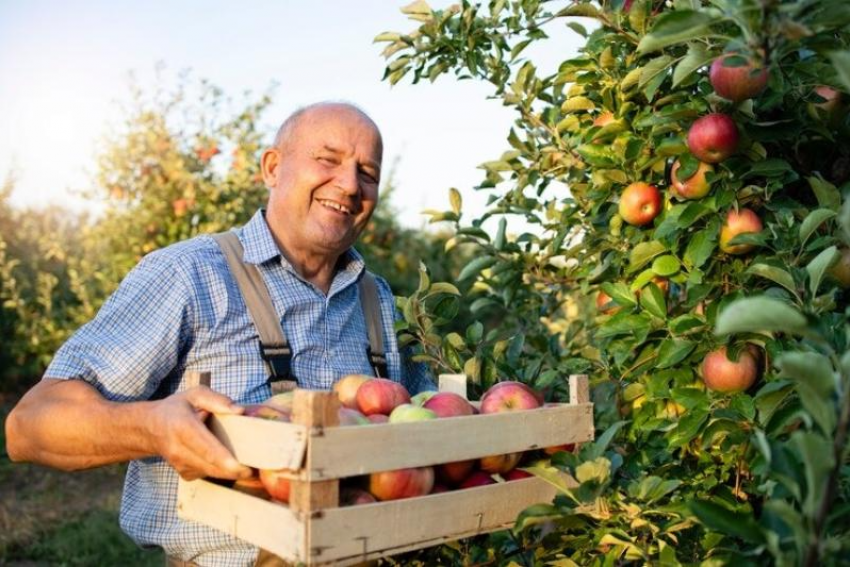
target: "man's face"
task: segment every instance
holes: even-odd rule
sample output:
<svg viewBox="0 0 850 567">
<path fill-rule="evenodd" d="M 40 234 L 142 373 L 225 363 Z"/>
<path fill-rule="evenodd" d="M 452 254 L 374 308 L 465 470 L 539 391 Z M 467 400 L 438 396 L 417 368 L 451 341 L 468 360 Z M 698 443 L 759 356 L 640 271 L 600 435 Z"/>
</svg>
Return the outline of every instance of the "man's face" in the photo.
<svg viewBox="0 0 850 567">
<path fill-rule="evenodd" d="M 271 190 L 267 219 L 274 235 L 292 254 L 307 254 L 334 257 L 338 256 L 350 247 L 365 227 L 377 204 L 382 154 L 382 139 L 373 124 L 354 110 L 345 107 L 329 106 L 311 110 L 301 118 L 284 147 L 265 151 L 263 159 L 264 180 Z"/>
</svg>

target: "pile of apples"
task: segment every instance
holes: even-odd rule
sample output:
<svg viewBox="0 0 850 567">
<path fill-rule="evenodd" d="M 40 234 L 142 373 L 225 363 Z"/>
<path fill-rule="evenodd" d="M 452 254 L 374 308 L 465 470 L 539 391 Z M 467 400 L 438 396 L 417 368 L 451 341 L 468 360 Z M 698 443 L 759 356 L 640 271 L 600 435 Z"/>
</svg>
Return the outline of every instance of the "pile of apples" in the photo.
<svg viewBox="0 0 850 567">
<path fill-rule="evenodd" d="M 362 375 L 348 375 L 334 384 L 333 389 L 341 403 L 339 414 L 339 426 L 355 426 L 379 423 L 403 423 L 472 415 L 530 410 L 542 407 L 544 403 L 541 395 L 523 383 L 512 381 L 499 382 L 486 391 L 477 407 L 456 393 L 428 391 L 411 396 L 401 384 L 390 380 Z M 340 492 L 340 504 L 344 506 L 414 497 L 451 490 L 468 488 L 529 477 L 529 473 L 516 468 L 527 454 L 519 452 L 436 465 L 377 472 L 367 476 L 343 479 Z M 252 495 L 288 503 L 290 494 L 290 484 L 285 471 L 261 470 L 256 477 L 235 482 L 234 488 Z M 262 404 L 247 406 L 244 415 L 257 418 L 291 421 L 293 392 L 275 395 Z M 574 445 L 563 445 L 544 449 L 545 454 L 551 455 L 560 450 L 573 451 Z"/>
</svg>

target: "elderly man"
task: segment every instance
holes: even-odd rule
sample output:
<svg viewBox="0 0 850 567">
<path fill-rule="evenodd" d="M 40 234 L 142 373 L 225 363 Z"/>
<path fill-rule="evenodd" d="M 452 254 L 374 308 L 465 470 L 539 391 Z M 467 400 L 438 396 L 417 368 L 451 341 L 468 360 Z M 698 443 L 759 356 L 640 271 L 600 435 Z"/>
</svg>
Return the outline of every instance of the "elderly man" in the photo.
<svg viewBox="0 0 850 567">
<path fill-rule="evenodd" d="M 175 509 L 177 474 L 187 479 L 210 476 L 232 480 L 251 475 L 206 429 L 202 420 L 209 413 L 239 413 L 241 405 L 263 401 L 270 394 L 268 357 L 261 355 L 259 332 L 218 240 L 205 235 L 167 247 L 144 258 L 97 314 L 58 351 L 44 378 L 21 399 L 6 421 L 8 453 L 15 461 L 31 461 L 71 471 L 130 460 L 121 509 L 121 527 L 140 545 L 162 547 L 175 565 L 253 565 L 259 550 L 213 529 L 178 520 Z M 262 154 L 262 179 L 270 189 L 268 207 L 235 232 L 242 250 L 241 262 L 260 274 L 290 349 L 283 366 L 301 387 L 327 389 L 344 374 L 373 374 L 367 317 L 361 308 L 361 281 L 366 274 L 362 258 L 352 247 L 377 205 L 383 142 L 374 121 L 349 104 L 321 103 L 299 110 L 282 124 L 273 147 Z M 377 280 L 377 302 L 388 375 L 414 392 L 433 387 L 424 369 L 403 357 L 393 332 L 394 306 L 391 290 L 383 280 Z M 211 388 L 187 384 L 185 376 L 196 371 L 211 371 Z"/>
</svg>

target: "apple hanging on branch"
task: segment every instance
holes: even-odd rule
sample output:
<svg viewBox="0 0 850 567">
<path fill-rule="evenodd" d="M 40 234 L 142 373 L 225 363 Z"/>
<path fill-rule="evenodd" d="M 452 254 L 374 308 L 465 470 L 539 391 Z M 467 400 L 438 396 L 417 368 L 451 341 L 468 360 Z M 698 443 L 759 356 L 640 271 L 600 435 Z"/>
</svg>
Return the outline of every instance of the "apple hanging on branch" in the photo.
<svg viewBox="0 0 850 567">
<path fill-rule="evenodd" d="M 661 194 L 655 186 L 642 182 L 635 182 L 626 187 L 620 198 L 619 207 L 619 215 L 628 223 L 635 226 L 642 226 L 651 222 L 660 213 L 662 205 Z"/>
<path fill-rule="evenodd" d="M 729 53 L 715 59 L 711 66 L 709 76 L 712 86 L 717 94 L 722 97 L 736 103 L 755 97 L 763 91 L 767 85 L 769 76 L 767 67 L 744 57 L 739 54 Z"/>
<path fill-rule="evenodd" d="M 719 246 L 722 251 L 729 254 L 736 255 L 744 254 L 750 251 L 754 248 L 754 244 L 741 244 L 731 245 L 730 241 L 739 235 L 757 233 L 761 231 L 763 227 L 761 220 L 752 210 L 746 208 L 742 208 L 737 211 L 733 209 L 729 211 L 720 232 Z"/>
<path fill-rule="evenodd" d="M 736 124 L 728 115 L 720 113 L 714 113 L 702 117 L 696 120 L 688 131 L 687 144 L 690 151 L 700 161 L 710 164 L 715 164 L 721 162 L 731 156 L 736 150 L 739 140 L 739 134 Z"/>
</svg>

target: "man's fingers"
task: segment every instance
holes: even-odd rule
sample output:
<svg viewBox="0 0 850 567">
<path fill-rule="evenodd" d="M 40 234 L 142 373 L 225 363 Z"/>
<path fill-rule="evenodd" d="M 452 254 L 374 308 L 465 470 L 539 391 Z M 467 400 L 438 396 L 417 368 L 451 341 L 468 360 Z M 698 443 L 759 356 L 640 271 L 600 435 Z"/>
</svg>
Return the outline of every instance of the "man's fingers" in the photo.
<svg viewBox="0 0 850 567">
<path fill-rule="evenodd" d="M 208 388 L 203 386 L 199 386 L 186 391 L 186 397 L 189 402 L 195 409 L 208 411 L 212 413 L 223 414 L 240 414 L 244 411 L 243 407 L 235 403 L 228 397 L 213 391 Z"/>
<path fill-rule="evenodd" d="M 186 456 L 192 463 L 193 467 L 203 471 L 207 475 L 219 478 L 234 479 L 250 477 L 252 473 L 251 469 L 239 463 L 227 449 L 202 424 L 198 423 L 195 427 L 187 428 L 181 436 L 181 440 L 187 449 Z"/>
</svg>

